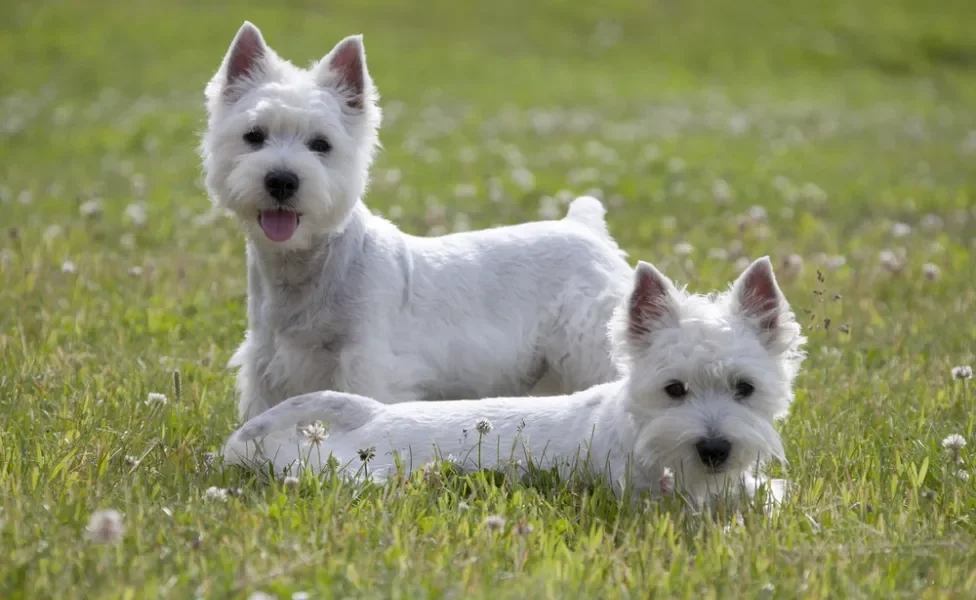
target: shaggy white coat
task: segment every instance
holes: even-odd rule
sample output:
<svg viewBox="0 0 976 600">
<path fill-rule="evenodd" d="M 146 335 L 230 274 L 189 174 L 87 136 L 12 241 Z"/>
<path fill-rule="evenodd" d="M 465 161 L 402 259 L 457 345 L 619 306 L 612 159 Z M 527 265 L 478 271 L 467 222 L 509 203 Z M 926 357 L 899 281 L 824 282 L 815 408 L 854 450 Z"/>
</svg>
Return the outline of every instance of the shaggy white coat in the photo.
<svg viewBox="0 0 976 600">
<path fill-rule="evenodd" d="M 248 233 L 248 332 L 229 365 L 238 368 L 239 418 L 248 419 L 292 396 L 323 390 L 357 393 L 385 403 L 412 401 L 524 395 L 541 385 L 554 393 L 569 393 L 618 378 L 605 328 L 616 305 L 628 289 L 633 271 L 607 230 L 604 207 L 596 198 L 576 198 L 563 219 L 427 238 L 405 234 L 388 221 L 370 213 L 362 201 L 382 119 L 360 36 L 348 37 L 307 70 L 279 58 L 252 24 L 243 24 L 206 92 L 209 120 L 201 145 L 207 187 L 215 203 L 234 212 Z M 288 239 L 274 242 L 259 225 L 259 214 L 276 209 L 296 212 L 298 227 Z M 296 174 L 300 182 L 297 192 L 283 204 L 265 190 L 265 175 L 281 168 Z M 328 151 L 313 151 L 312 141 L 327 139 Z M 256 130 L 264 137 L 259 146 L 244 137 Z"/>
<path fill-rule="evenodd" d="M 659 493 L 662 474 L 670 468 L 680 489 L 697 501 L 728 491 L 730 483 L 743 483 L 750 494 L 758 483 L 754 476 L 768 459 L 785 460 L 783 446 L 773 421 L 786 415 L 793 398 L 793 382 L 802 361 L 805 338 L 777 284 L 768 258 L 759 259 L 744 271 L 726 293 L 704 296 L 678 289 L 649 263 L 639 262 L 632 291 L 615 314 L 612 333 L 626 376 L 567 396 L 385 404 L 363 396 L 327 391 L 295 396 L 248 422 L 230 437 L 223 451 L 226 463 L 265 467 L 269 462 L 277 473 L 304 467 L 320 470 L 331 455 L 344 473 L 383 480 L 400 466 L 408 471 L 447 457 L 464 469 L 505 468 L 517 464 L 559 469 L 562 475 L 579 472 L 605 480 L 616 490 Z M 695 445 L 706 438 L 720 438 L 732 443 L 728 458 L 718 469 L 705 465 Z M 330 435 L 318 445 L 305 438 L 295 425 L 314 420 L 328 421 Z M 687 394 L 678 400 L 666 392 L 679 382 Z M 364 469 L 359 452 L 372 447 L 376 452 Z M 783 494 L 782 481 L 772 490 L 777 498 Z"/>
</svg>

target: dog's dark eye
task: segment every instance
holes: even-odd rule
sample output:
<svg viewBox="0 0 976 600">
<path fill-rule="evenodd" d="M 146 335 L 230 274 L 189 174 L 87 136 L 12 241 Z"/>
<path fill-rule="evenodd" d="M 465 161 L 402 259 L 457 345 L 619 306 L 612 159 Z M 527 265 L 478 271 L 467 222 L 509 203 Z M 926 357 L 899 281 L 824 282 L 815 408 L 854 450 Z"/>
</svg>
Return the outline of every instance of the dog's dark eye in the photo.
<svg viewBox="0 0 976 600">
<path fill-rule="evenodd" d="M 323 137 L 318 137 L 311 140 L 308 144 L 309 149 L 314 152 L 322 154 L 326 154 L 330 151 L 332 147 L 329 141 Z"/>
<path fill-rule="evenodd" d="M 688 388 L 683 382 L 677 381 L 672 381 L 664 388 L 667 395 L 674 399 L 680 399 L 686 396 L 688 392 Z"/>
<path fill-rule="evenodd" d="M 735 390 L 737 398 L 744 398 L 749 397 L 753 393 L 755 388 L 752 384 L 747 381 L 743 380 L 737 380 L 735 383 Z"/>
<path fill-rule="evenodd" d="M 243 139 L 249 144 L 255 147 L 260 147 L 266 140 L 266 134 L 261 129 L 255 128 L 244 134 Z"/>
</svg>

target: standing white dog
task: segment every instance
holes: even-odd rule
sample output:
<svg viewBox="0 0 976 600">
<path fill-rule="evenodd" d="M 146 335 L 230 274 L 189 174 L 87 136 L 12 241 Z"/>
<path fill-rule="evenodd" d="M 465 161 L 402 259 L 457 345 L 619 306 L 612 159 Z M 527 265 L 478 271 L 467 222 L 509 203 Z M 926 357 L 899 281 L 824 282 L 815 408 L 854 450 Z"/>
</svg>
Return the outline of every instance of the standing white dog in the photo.
<svg viewBox="0 0 976 600">
<path fill-rule="evenodd" d="M 464 469 L 505 467 L 515 461 L 559 470 L 564 476 L 576 469 L 610 482 L 619 493 L 627 480 L 633 491 L 657 490 L 665 469 L 673 470 L 678 486 L 699 501 L 735 482 L 755 483 L 749 472 L 771 459 L 784 460 L 784 448 L 773 421 L 786 415 L 793 398 L 793 382 L 804 357 L 802 332 L 777 284 L 768 258 L 759 259 L 745 270 L 726 293 L 702 296 L 678 289 L 649 263 L 639 263 L 633 290 L 613 318 L 612 337 L 627 375 L 622 379 L 567 396 L 385 405 L 366 397 L 334 392 L 320 392 L 291 398 L 246 423 L 228 441 L 223 452 L 227 463 L 263 466 L 269 461 L 278 473 L 293 467 L 319 468 L 330 457 L 348 474 L 361 473 L 366 458 L 369 476 L 381 480 L 396 469 L 398 460 L 407 471 L 449 454 Z M 295 424 L 316 419 L 329 421 L 329 435 L 314 428 L 299 436 Z"/>
<path fill-rule="evenodd" d="M 207 188 L 216 203 L 235 212 L 248 234 L 248 333 L 230 363 L 238 368 L 239 418 L 247 419 L 292 396 L 325 389 L 363 394 L 385 403 L 527 394 L 544 376 L 563 394 L 617 378 L 604 328 L 620 298 L 626 293 L 633 272 L 607 230 L 603 206 L 594 198 L 575 199 L 564 219 L 430 238 L 410 236 L 368 211 L 362 200 L 382 118 L 360 35 L 347 38 L 306 71 L 278 57 L 251 23 L 244 23 L 206 91 L 209 123 L 201 145 Z"/>
</svg>

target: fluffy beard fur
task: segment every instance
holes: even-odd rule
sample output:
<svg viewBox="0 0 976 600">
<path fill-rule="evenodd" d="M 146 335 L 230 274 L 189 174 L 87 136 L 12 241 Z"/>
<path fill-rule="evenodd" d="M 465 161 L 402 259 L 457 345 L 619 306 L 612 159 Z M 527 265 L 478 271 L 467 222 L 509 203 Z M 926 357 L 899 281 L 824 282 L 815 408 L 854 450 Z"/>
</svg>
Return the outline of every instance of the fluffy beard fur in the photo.
<svg viewBox="0 0 976 600">
<path fill-rule="evenodd" d="M 675 474 L 678 489 L 699 504 L 740 485 L 750 495 L 763 480 L 759 470 L 767 460 L 785 460 L 782 441 L 772 424 L 787 413 L 793 397 L 793 382 L 803 359 L 804 337 L 777 284 L 767 257 L 753 262 L 726 293 L 702 296 L 678 289 L 649 263 L 639 263 L 631 294 L 621 303 L 610 330 L 626 375 L 622 379 L 566 396 L 409 403 L 385 405 L 363 396 L 330 392 L 308 394 L 289 399 L 248 422 L 230 437 L 224 449 L 225 463 L 261 467 L 271 464 L 277 473 L 300 468 L 321 469 L 331 455 L 342 473 L 382 480 L 400 468 L 410 471 L 449 455 L 461 469 L 508 468 L 514 463 L 556 469 L 564 476 L 581 472 L 609 483 L 616 491 L 661 493 L 661 476 L 669 469 Z M 732 449 L 720 469 L 706 466 L 695 445 L 709 437 L 728 440 Z M 303 437 L 294 426 L 317 419 L 328 421 L 331 435 L 316 446 Z M 685 384 L 688 393 L 678 400 L 665 391 L 675 381 Z M 375 455 L 364 470 L 358 451 L 374 446 Z M 742 392 L 741 381 L 749 381 L 754 390 L 743 398 Z M 785 491 L 780 481 L 772 486 L 777 498 Z M 490 432 L 478 431 L 483 421 L 491 422 Z"/>
<path fill-rule="evenodd" d="M 744 472 L 751 466 L 759 470 L 769 460 L 786 461 L 783 445 L 773 423 L 787 415 L 793 398 L 793 383 L 805 356 L 800 327 L 777 283 L 769 259 L 763 257 L 748 267 L 726 292 L 703 295 L 689 294 L 651 267 L 638 269 L 635 289 L 629 302 L 619 307 L 611 323 L 616 356 L 627 376 L 628 412 L 638 426 L 635 455 L 646 465 L 666 465 L 701 488 L 720 489 L 729 472 Z M 696 442 L 709 437 L 728 440 L 732 445 L 731 455 L 719 473 L 705 467 L 695 448 Z M 688 395 L 677 400 L 664 391 L 671 381 L 686 385 Z M 744 398 L 736 391 L 737 382 L 746 382 L 754 389 Z"/>
<path fill-rule="evenodd" d="M 365 190 L 380 123 L 376 89 L 368 73 L 362 39 L 349 36 L 309 69 L 301 69 L 278 57 L 251 23 L 243 24 L 206 92 L 209 121 L 201 146 L 207 186 L 215 203 L 234 212 L 248 234 L 248 334 L 230 363 L 238 368 L 239 416 L 245 420 L 290 397 L 319 390 L 335 390 L 369 396 L 383 402 L 524 395 L 540 384 L 563 394 L 617 378 L 604 328 L 620 298 L 625 294 L 633 271 L 607 230 L 603 206 L 593 198 L 576 199 L 564 219 L 430 238 L 405 235 L 389 222 L 370 213 L 360 199 Z M 281 208 L 301 214 L 295 233 L 285 241 L 272 241 L 257 223 L 260 212 Z M 285 201 L 273 199 L 264 184 L 268 172 L 285 167 L 301 181 L 296 194 Z M 331 147 L 325 154 L 309 147 L 317 138 L 327 139 Z M 259 129 L 263 143 L 249 143 L 244 135 Z"/>
</svg>

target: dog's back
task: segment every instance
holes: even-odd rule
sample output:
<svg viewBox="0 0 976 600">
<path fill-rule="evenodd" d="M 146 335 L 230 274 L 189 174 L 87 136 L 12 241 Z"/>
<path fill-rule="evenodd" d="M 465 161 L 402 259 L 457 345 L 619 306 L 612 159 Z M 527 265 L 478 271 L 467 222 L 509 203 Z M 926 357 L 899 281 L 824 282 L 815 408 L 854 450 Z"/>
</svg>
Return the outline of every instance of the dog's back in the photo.
<svg viewBox="0 0 976 600">
<path fill-rule="evenodd" d="M 633 271 L 606 227 L 604 206 L 595 198 L 583 197 L 572 202 L 564 219 L 534 222 L 430 238 L 407 236 L 412 259 L 411 307 L 396 325 L 405 347 L 400 350 L 427 356 L 426 362 L 442 368 L 431 374 L 426 394 L 447 399 L 526 394 L 531 391 L 566 394 L 618 378 L 619 372 L 611 357 L 607 328 L 612 312 L 630 287 Z M 535 387 L 541 379 L 548 381 L 544 388 Z M 421 335 L 416 332 L 420 323 L 426 324 Z"/>
</svg>

